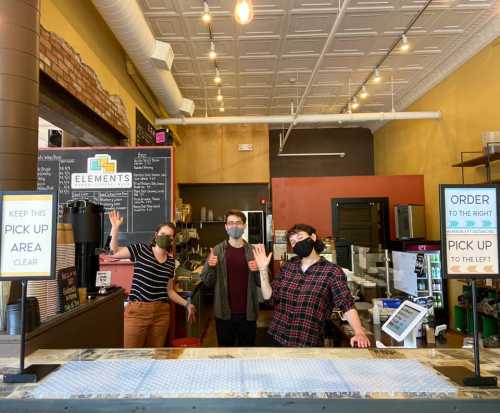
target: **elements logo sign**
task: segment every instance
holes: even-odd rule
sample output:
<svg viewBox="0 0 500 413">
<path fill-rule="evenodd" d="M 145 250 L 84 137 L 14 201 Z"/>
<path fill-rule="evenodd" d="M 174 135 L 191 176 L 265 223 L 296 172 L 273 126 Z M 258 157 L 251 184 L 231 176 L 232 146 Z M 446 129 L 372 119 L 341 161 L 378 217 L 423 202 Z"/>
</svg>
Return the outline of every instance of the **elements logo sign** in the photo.
<svg viewBox="0 0 500 413">
<path fill-rule="evenodd" d="M 100 189 L 125 188 L 132 188 L 132 173 L 121 173 L 117 172 L 117 161 L 112 159 L 110 155 L 106 154 L 96 154 L 95 156 L 87 159 L 87 173 L 73 173 L 71 176 L 71 185 L 72 189 L 92 189 L 96 188 Z"/>
<path fill-rule="evenodd" d="M 112 160 L 110 155 L 104 154 L 98 154 L 92 158 L 88 158 L 87 165 L 88 173 L 116 173 L 117 169 L 117 160 Z"/>
</svg>

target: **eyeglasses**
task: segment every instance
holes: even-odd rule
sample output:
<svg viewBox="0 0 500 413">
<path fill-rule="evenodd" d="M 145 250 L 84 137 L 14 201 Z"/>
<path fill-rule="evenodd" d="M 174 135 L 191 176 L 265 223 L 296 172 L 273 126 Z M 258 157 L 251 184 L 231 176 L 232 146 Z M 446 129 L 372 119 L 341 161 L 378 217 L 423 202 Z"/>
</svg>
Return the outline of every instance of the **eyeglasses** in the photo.
<svg viewBox="0 0 500 413">
<path fill-rule="evenodd" d="M 245 224 L 241 221 L 229 221 L 225 224 L 228 226 L 241 226 Z"/>
</svg>

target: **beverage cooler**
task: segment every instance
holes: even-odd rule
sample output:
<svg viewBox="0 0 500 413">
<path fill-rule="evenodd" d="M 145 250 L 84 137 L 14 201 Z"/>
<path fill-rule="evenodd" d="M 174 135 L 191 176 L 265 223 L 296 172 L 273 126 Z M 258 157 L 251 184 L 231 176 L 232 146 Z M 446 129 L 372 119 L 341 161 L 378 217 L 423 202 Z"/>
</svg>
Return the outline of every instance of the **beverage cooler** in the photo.
<svg viewBox="0 0 500 413">
<path fill-rule="evenodd" d="M 441 267 L 441 254 L 439 250 L 419 250 L 415 251 L 407 251 L 403 252 L 397 251 L 392 251 L 394 278 L 394 288 L 413 297 L 427 297 L 432 296 L 434 301 L 433 305 L 436 324 L 448 324 L 448 309 L 446 281 L 442 276 Z"/>
</svg>

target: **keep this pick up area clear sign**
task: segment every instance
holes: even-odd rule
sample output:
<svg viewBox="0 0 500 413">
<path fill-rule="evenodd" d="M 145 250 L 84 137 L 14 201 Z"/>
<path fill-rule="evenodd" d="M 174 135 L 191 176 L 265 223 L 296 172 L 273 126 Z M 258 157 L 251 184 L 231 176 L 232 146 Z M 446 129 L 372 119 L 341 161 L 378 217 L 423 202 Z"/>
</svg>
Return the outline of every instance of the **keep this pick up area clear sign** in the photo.
<svg viewBox="0 0 500 413">
<path fill-rule="evenodd" d="M 1 233 L 0 280 L 11 279 L 51 279 L 55 273 L 55 266 L 57 195 L 54 193 L 40 192 L 33 192 L 1 193 Z"/>
<path fill-rule="evenodd" d="M 449 278 L 495 278 L 499 276 L 499 261 L 498 206 L 498 187 L 494 186 L 450 185 L 451 186 L 442 185 L 441 190 L 441 218 L 443 249 L 445 256 L 444 264 L 446 265 L 445 272 Z"/>
</svg>

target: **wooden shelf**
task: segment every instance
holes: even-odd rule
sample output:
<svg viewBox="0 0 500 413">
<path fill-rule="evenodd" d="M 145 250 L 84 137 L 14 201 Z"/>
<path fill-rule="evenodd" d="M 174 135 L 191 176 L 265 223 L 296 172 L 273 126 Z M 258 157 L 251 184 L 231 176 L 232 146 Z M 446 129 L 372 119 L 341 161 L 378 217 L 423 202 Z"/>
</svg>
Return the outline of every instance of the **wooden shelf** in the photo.
<svg viewBox="0 0 500 413">
<path fill-rule="evenodd" d="M 487 165 L 488 163 L 488 156 L 484 155 L 479 157 L 478 157 L 462 162 L 452 165 L 452 167 L 473 167 L 483 165 Z M 489 155 L 489 160 L 490 164 L 492 162 L 500 159 L 500 153 L 496 152 Z"/>
</svg>

